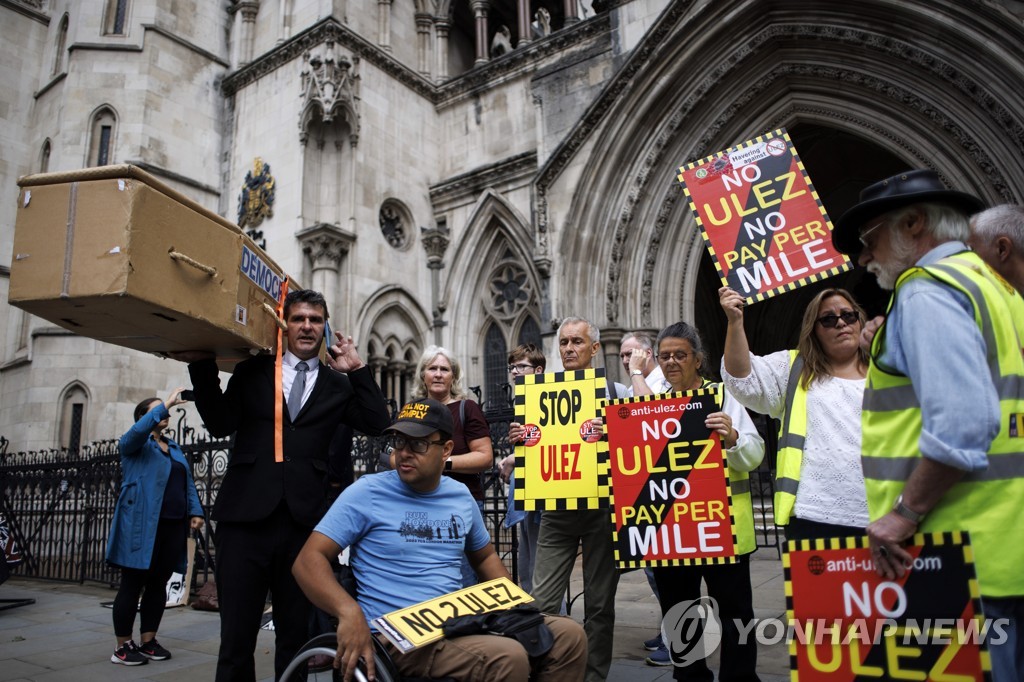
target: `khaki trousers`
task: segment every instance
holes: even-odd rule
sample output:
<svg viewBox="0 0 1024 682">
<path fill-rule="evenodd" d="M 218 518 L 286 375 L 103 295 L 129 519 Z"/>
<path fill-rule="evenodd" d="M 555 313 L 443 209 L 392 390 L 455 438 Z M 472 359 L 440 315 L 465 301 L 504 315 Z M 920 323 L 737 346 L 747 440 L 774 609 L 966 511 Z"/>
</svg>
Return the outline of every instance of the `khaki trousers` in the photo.
<svg viewBox="0 0 1024 682">
<path fill-rule="evenodd" d="M 596 510 L 546 511 L 542 513 L 534 571 L 534 596 L 537 608 L 546 613 L 558 613 L 567 590 L 579 547 L 582 542 L 583 554 L 584 602 L 584 626 L 589 650 L 586 677 L 587 682 L 603 682 L 607 677 L 612 660 L 615 613 L 614 604 L 619 573 L 614 564 L 611 519 L 609 509 Z"/>
<path fill-rule="evenodd" d="M 570 618 L 559 616 L 546 616 L 545 621 L 554 636 L 554 645 L 549 653 L 532 664 L 522 646 L 513 638 L 494 635 L 473 635 L 444 639 L 402 655 L 388 640 L 383 643 L 402 676 L 438 678 L 451 677 L 464 682 L 525 682 L 531 679 L 537 682 L 581 682 L 584 678 L 587 654 L 586 637 L 581 626 Z"/>
</svg>

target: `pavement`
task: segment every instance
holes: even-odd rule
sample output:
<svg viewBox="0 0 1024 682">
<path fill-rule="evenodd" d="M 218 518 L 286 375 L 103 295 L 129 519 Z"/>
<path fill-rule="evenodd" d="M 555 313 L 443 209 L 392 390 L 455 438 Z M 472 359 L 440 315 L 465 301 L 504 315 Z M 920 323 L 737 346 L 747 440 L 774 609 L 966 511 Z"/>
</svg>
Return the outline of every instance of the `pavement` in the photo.
<svg viewBox="0 0 1024 682">
<path fill-rule="evenodd" d="M 130 668 L 109 663 L 115 644 L 112 632 L 111 611 L 100 604 L 114 600 L 115 591 L 97 584 L 70 584 L 13 577 L 0 586 L 0 599 L 35 599 L 35 604 L 0 611 L 0 681 L 75 682 L 118 680 L 173 682 L 195 682 L 213 679 L 219 642 L 219 614 L 182 607 L 166 610 L 159 633 L 159 641 L 174 654 L 171 659 Z M 614 661 L 608 678 L 609 682 L 643 682 L 672 680 L 672 668 L 646 666 L 642 642 L 657 633 L 661 615 L 642 570 L 623 574 L 617 591 Z M 784 582 L 781 561 L 774 549 L 759 549 L 750 560 L 755 614 L 758 619 L 785 617 Z M 758 674 L 763 682 L 788 682 L 790 678 L 788 655 L 785 642 L 758 647 Z M 273 682 L 273 631 L 260 631 L 256 653 L 257 679 Z M 582 574 L 579 562 L 573 575 L 571 593 L 576 594 L 582 589 Z M 575 602 L 571 615 L 580 620 L 582 613 L 582 601 Z M 709 658 L 709 665 L 717 670 L 718 652 Z"/>
</svg>

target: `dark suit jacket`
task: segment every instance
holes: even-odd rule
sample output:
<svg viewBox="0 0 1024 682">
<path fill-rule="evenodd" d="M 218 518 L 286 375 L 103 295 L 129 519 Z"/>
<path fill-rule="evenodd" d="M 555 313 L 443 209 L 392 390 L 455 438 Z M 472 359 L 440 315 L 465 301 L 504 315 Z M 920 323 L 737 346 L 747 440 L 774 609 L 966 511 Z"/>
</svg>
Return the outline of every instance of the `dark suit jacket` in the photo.
<svg viewBox="0 0 1024 682">
<path fill-rule="evenodd" d="M 211 515 L 214 520 L 232 522 L 259 521 L 269 516 L 284 498 L 295 521 L 312 529 L 327 509 L 328 448 L 339 424 L 346 423 L 366 434 L 377 435 L 391 423 L 384 398 L 367 366 L 345 375 L 321 363 L 313 391 L 293 423 L 289 417 L 287 409 L 283 409 L 283 447 L 285 462 L 274 462 L 274 357 L 261 355 L 238 364 L 225 391 L 221 391 L 216 363 L 212 360 L 189 364 L 198 411 L 211 435 L 224 437 L 236 432 L 235 446 Z"/>
</svg>

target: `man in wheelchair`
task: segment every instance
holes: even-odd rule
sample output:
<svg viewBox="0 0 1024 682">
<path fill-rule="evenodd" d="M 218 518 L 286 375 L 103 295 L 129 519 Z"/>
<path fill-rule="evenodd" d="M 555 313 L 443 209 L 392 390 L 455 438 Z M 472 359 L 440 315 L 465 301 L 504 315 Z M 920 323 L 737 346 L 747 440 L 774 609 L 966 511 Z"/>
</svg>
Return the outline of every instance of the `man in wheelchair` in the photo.
<svg viewBox="0 0 1024 682">
<path fill-rule="evenodd" d="M 395 423 L 386 430 L 394 450 L 396 469 L 361 477 L 341 494 L 307 541 L 291 569 L 300 587 L 313 603 L 338 619 L 336 665 L 349 681 L 362 658 L 372 681 L 374 672 L 371 620 L 387 613 L 461 589 L 461 558 L 464 553 L 481 581 L 510 576 L 494 550 L 476 502 L 464 485 L 442 474 L 453 447 L 453 421 L 449 409 L 438 401 L 423 399 L 404 405 Z M 588 649 L 582 626 L 567 617 L 545 616 L 555 640 L 548 654 L 531 659 L 517 639 L 493 635 L 471 635 L 437 641 L 403 654 L 388 641 L 385 646 L 403 676 L 436 678 L 447 677 L 462 681 L 534 680 L 554 681 L 583 680 Z M 350 564 L 358 586 L 354 599 L 335 581 L 330 562 L 345 547 L 350 547 Z"/>
</svg>

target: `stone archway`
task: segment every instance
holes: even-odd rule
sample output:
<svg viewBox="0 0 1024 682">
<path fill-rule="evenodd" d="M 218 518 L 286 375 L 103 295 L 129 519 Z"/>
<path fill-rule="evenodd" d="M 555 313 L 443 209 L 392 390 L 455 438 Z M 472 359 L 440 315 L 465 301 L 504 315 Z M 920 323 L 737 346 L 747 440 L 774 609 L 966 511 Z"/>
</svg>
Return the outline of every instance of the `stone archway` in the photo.
<svg viewBox="0 0 1024 682">
<path fill-rule="evenodd" d="M 709 264 L 676 176 L 677 167 L 781 126 L 789 130 L 831 214 L 839 216 L 867 183 L 906 167 L 934 167 L 948 183 L 996 202 L 1019 200 L 1024 184 L 1024 126 L 1018 85 L 1024 62 L 1010 46 L 1022 40 L 1022 30 L 997 5 L 973 6 L 969 12 L 953 0 L 894 4 L 867 0 L 853 7 L 822 1 L 745 2 L 728 3 L 671 3 L 587 114 L 544 164 L 536 181 L 538 244 L 550 241 L 554 267 L 550 299 L 556 314 L 569 310 L 589 316 L 602 327 L 653 328 L 681 318 L 698 322 L 713 355 L 720 346 L 721 313 L 717 303 L 717 281 Z M 758 351 L 787 346 L 811 289 L 760 304 L 764 337 L 754 339 Z M 859 273 L 829 283 L 862 289 Z M 556 204 L 555 197 L 568 195 L 574 199 Z M 942 34 L 944 43 L 923 38 Z"/>
</svg>

